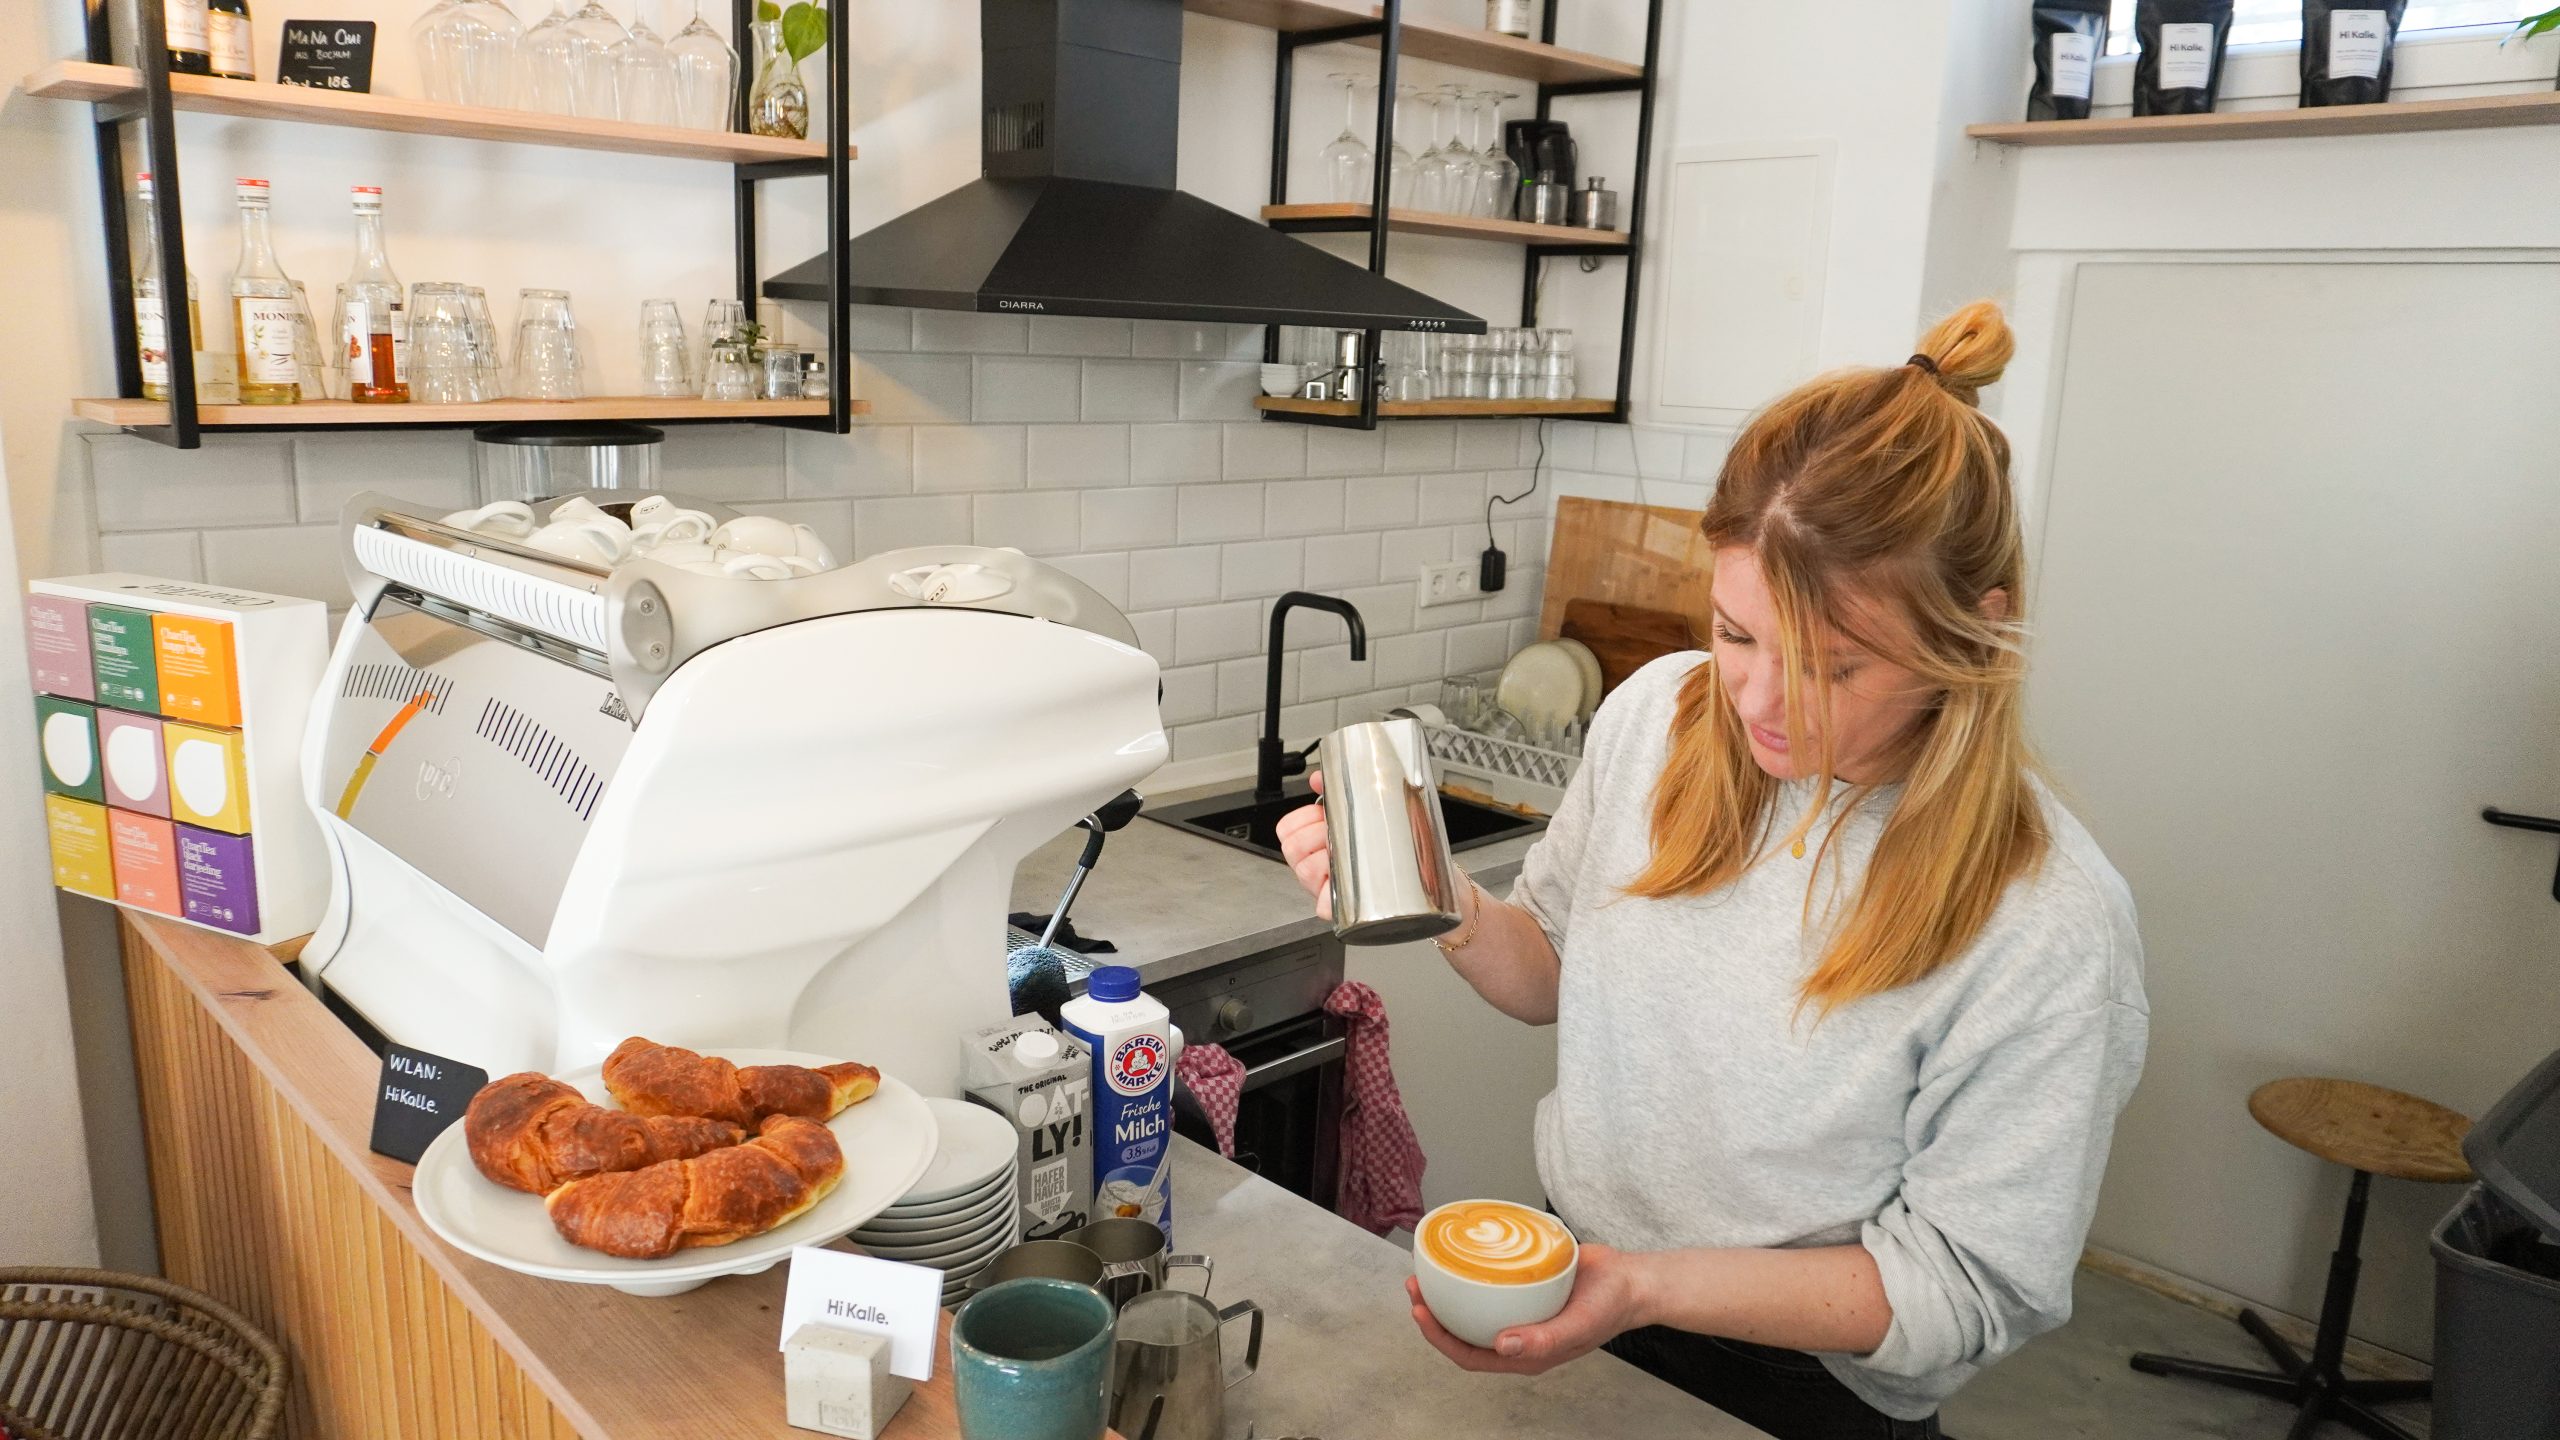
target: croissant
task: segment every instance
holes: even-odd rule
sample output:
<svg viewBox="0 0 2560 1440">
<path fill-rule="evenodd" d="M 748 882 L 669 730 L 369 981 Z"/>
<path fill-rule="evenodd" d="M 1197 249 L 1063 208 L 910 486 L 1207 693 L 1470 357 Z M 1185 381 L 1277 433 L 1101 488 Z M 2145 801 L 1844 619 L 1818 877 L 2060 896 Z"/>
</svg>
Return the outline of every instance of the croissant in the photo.
<svg viewBox="0 0 2560 1440">
<path fill-rule="evenodd" d="M 699 1115 L 751 1128 L 763 1117 L 780 1113 L 822 1122 L 872 1095 L 879 1088 L 879 1071 L 867 1065 L 843 1062 L 814 1069 L 793 1065 L 736 1067 L 731 1062 L 634 1036 L 623 1041 L 604 1062 L 603 1077 L 610 1093 L 627 1111 L 644 1116 Z"/>
<path fill-rule="evenodd" d="M 469 1155 L 480 1173 L 498 1185 L 542 1195 L 569 1181 L 691 1157 L 738 1144 L 746 1135 L 741 1126 L 698 1117 L 644 1117 L 592 1104 L 575 1088 L 533 1071 L 506 1076 L 483 1087 L 468 1104 L 463 1124 Z"/>
<path fill-rule="evenodd" d="M 551 1192 L 543 1202 L 557 1232 L 570 1243 L 624 1258 L 656 1260 L 686 1248 L 722 1245 L 769 1231 L 806 1212 L 837 1185 L 846 1166 L 834 1134 L 821 1123 L 793 1116 L 767 1116 L 756 1139 L 694 1158 L 666 1161 L 643 1169 L 572 1181 Z"/>
</svg>

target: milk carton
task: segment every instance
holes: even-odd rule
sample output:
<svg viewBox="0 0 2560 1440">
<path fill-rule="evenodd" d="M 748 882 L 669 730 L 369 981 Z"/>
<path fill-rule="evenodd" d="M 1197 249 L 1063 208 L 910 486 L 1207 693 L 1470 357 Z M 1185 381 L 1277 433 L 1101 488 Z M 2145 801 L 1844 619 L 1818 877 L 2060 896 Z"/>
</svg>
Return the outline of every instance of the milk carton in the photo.
<svg viewBox="0 0 2560 1440">
<path fill-rule="evenodd" d="M 1136 969 L 1108 965 L 1091 971 L 1085 996 L 1069 1001 L 1059 1011 L 1066 1030 L 1091 1051 L 1097 1151 L 1095 1217 L 1136 1216 L 1161 1226 L 1171 1240 L 1172 1031 L 1167 1007 L 1142 992 Z"/>
<path fill-rule="evenodd" d="M 1092 1069 L 1087 1049 L 1032 1015 L 980 1029 L 963 1037 L 963 1083 L 970 1099 L 1006 1117 L 1016 1127 L 1019 1146 L 1017 1192 L 1024 1240 L 1056 1238 L 1090 1220 L 1093 1194 Z"/>
</svg>

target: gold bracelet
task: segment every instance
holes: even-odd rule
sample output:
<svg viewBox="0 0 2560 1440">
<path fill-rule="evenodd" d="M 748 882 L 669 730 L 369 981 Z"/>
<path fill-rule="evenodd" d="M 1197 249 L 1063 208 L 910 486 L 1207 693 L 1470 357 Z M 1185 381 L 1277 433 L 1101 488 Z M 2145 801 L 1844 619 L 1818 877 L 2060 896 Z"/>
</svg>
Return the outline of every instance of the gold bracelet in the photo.
<svg viewBox="0 0 2560 1440">
<path fill-rule="evenodd" d="M 1476 903 L 1471 907 L 1466 919 L 1454 936 L 1446 934 L 1434 938 L 1434 942 L 1445 956 L 1451 956 L 1471 942 L 1480 923 L 1483 903 L 1489 898 L 1469 874 L 1464 877 L 1469 891 L 1473 893 Z"/>
</svg>

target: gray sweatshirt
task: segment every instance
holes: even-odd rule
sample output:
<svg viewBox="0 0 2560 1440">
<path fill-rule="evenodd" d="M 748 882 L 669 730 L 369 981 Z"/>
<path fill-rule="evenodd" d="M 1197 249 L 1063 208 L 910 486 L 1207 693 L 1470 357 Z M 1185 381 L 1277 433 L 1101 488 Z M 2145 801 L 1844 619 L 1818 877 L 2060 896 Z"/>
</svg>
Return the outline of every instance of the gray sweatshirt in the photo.
<svg viewBox="0 0 2560 1440">
<path fill-rule="evenodd" d="M 1809 781 L 1785 786 L 1769 850 L 1738 880 L 1706 896 L 1650 901 L 1623 892 L 1648 859 L 1650 806 L 1682 680 L 1707 658 L 1694 652 L 1660 659 L 1629 679 L 1598 712 L 1581 767 L 1547 833 L 1529 853 L 1512 897 L 1541 923 L 1561 956 L 1557 1086 L 1537 1111 L 1536 1158 L 1552 1204 L 1580 1237 L 1621 1249 L 1862 1245 L 1875 1257 L 1894 1318 L 1873 1354 L 1822 1356 L 1830 1371 L 1876 1408 L 1901 1419 L 1923 1418 L 1980 1369 L 2069 1317 L 2072 1275 L 2092 1214 L 2114 1122 L 2142 1068 L 2148 1021 L 2132 897 L 2085 829 L 2039 786 L 2051 844 L 2038 869 L 2017 879 L 1967 951 L 1924 981 L 1840 1007 L 1820 1022 L 1796 1011 L 1799 986 L 1816 958 L 1802 917 L 1826 822 L 1819 822 L 1799 860 L 1782 842 L 1813 793 Z M 1854 892 L 1899 789 L 1882 787 L 1851 816 L 1832 847 L 1842 896 Z M 1831 861 L 1824 861 L 1821 895 L 1833 894 Z"/>
</svg>

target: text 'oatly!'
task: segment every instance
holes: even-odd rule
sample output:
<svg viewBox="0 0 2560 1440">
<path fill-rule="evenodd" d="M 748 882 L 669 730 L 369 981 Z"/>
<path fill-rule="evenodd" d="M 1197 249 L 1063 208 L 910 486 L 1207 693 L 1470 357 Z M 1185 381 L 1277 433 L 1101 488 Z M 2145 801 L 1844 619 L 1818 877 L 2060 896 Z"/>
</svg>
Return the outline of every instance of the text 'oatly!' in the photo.
<svg viewBox="0 0 2560 1440">
<path fill-rule="evenodd" d="M 1023 1239 L 1055 1238 L 1088 1222 L 1094 1193 L 1091 1060 L 1087 1049 L 1034 1016 L 1023 1016 L 964 1035 L 964 1084 L 969 1098 L 1005 1117 L 1015 1128 L 1018 1146 L 1017 1192 Z"/>
</svg>

